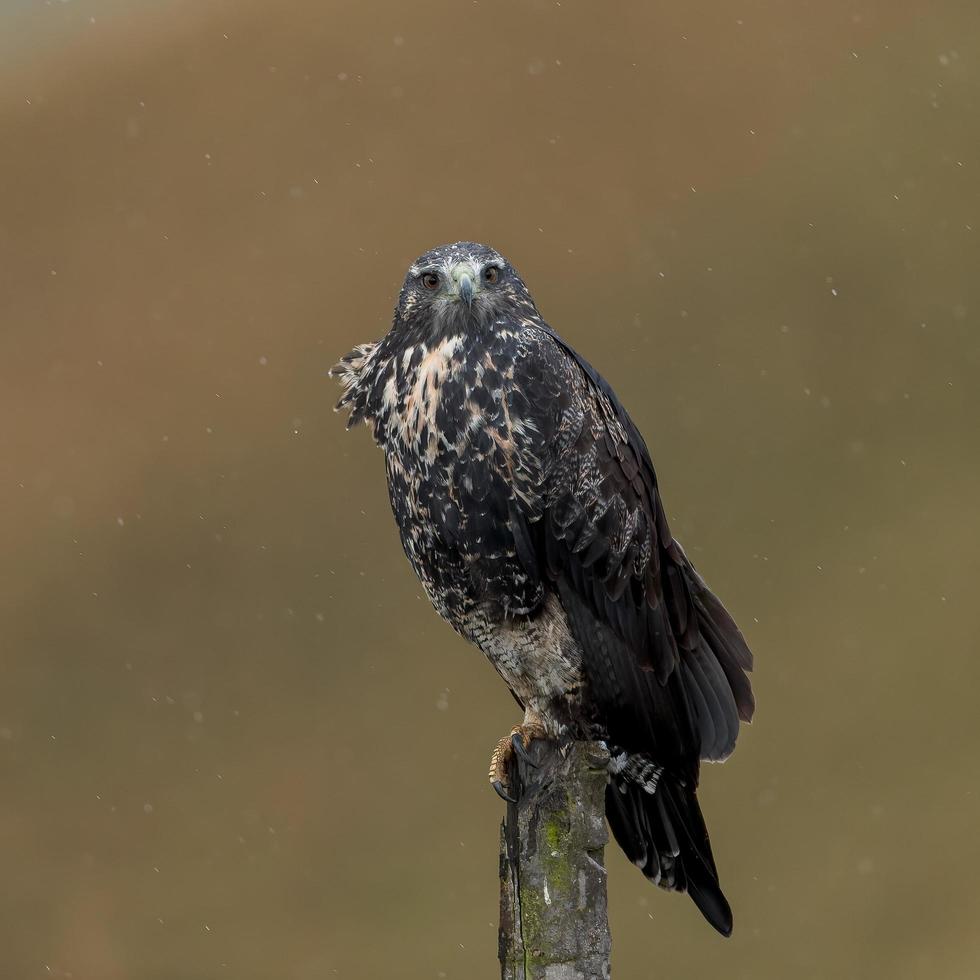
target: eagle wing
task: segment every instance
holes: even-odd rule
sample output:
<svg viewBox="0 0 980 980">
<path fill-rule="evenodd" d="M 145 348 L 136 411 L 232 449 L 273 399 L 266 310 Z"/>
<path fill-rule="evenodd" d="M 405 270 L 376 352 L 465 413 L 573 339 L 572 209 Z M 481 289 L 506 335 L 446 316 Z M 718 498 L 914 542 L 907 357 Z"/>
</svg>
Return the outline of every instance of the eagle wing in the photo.
<svg viewBox="0 0 980 980">
<path fill-rule="evenodd" d="M 592 705 L 614 743 L 631 752 L 643 752 L 693 786 L 697 783 L 699 760 L 723 760 L 734 748 L 740 720 L 750 721 L 755 704 L 747 675 L 753 658 L 735 622 L 708 588 L 670 532 L 650 455 L 642 437 L 607 382 L 562 339 L 545 327 L 518 366 L 514 389 L 521 392 L 519 407 L 542 443 L 539 448 L 545 459 L 543 491 L 535 508 L 511 508 L 510 520 L 518 551 L 530 573 L 550 582 L 557 591 L 583 655 Z"/>
</svg>

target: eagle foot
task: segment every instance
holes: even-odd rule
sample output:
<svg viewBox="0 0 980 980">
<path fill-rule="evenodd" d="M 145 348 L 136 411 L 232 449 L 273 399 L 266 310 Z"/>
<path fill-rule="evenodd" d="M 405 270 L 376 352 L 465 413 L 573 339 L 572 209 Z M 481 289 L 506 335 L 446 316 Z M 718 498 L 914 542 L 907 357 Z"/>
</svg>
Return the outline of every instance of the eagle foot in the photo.
<svg viewBox="0 0 980 980">
<path fill-rule="evenodd" d="M 535 723 L 526 723 L 514 727 L 509 735 L 499 740 L 492 754 L 488 776 L 492 787 L 499 796 L 507 802 L 516 803 L 517 799 L 511 793 L 511 782 L 509 774 L 512 763 L 515 757 L 534 768 L 538 768 L 538 763 L 533 760 L 527 750 L 533 740 L 548 737 L 544 727 Z"/>
</svg>

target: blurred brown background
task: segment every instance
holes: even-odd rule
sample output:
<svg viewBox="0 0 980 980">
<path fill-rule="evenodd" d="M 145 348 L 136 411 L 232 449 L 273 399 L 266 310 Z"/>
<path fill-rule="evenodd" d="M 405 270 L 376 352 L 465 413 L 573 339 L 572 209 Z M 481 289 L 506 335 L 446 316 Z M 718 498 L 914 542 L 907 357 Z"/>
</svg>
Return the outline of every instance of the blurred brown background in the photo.
<svg viewBox="0 0 980 980">
<path fill-rule="evenodd" d="M 405 267 L 424 248 L 461 237 L 493 242 L 523 271 L 545 315 L 611 379 L 650 441 L 676 533 L 742 624 L 757 654 L 758 719 L 727 766 L 706 769 L 702 797 L 737 931 L 729 943 L 712 934 L 689 902 L 654 890 L 610 848 L 615 977 L 972 978 L 980 973 L 978 551 L 980 14 L 975 3 L 745 1 L 739 4 L 532 2 L 38 2 L 8 0 L 0 10 L 0 787 L 0 977 L 155 980 L 496 977 L 496 832 L 502 809 L 483 776 L 491 743 L 515 721 L 514 705 L 494 674 L 428 607 L 401 554 L 386 501 L 380 456 L 363 430 L 345 434 L 326 371 L 341 353 L 384 332 Z"/>
</svg>

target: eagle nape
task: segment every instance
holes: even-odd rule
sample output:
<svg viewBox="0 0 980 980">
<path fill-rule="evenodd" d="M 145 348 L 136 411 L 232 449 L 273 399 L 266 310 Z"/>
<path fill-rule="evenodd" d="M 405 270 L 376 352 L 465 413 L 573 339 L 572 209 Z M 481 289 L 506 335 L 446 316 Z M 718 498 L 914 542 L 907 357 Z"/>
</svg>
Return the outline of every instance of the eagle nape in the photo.
<svg viewBox="0 0 980 980">
<path fill-rule="evenodd" d="M 499 252 L 485 245 L 462 241 L 426 252 L 409 267 L 387 335 L 353 350 L 333 370 L 345 389 L 337 407 L 349 410 L 349 425 L 365 421 L 383 450 L 390 501 L 405 552 L 435 610 L 461 635 L 481 650 L 525 711 L 525 723 L 497 745 L 490 777 L 498 793 L 512 800 L 508 765 L 536 739 L 604 742 L 609 751 L 606 815 L 615 841 L 648 879 L 664 889 L 688 893 L 713 928 L 730 935 L 732 924 L 696 794 L 702 761 L 722 761 L 733 752 L 741 724 L 753 718 L 752 654 L 734 621 L 671 534 L 650 453 L 637 427 L 606 380 L 543 319 L 518 272 Z"/>
</svg>

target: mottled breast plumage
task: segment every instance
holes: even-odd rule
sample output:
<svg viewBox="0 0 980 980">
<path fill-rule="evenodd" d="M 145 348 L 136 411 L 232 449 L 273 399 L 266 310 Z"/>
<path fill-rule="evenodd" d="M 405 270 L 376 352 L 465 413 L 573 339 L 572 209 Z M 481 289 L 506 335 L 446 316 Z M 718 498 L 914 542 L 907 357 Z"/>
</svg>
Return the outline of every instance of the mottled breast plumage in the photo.
<svg viewBox="0 0 980 980">
<path fill-rule="evenodd" d="M 496 324 L 477 344 L 474 337 L 457 334 L 426 339 L 387 350 L 381 344 L 361 366 L 363 374 L 341 400 L 371 424 L 376 439 L 385 450 L 390 497 L 406 553 L 440 612 L 454 622 L 477 603 L 495 603 L 505 615 L 524 614 L 538 606 L 543 598 L 542 582 L 529 576 L 510 528 L 509 513 L 516 508 L 535 516 L 541 512 L 549 443 L 558 425 L 539 411 L 533 412 L 519 373 L 520 365 L 534 358 L 533 347 L 551 340 L 528 324 Z"/>
</svg>

